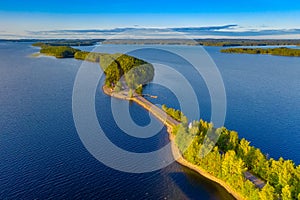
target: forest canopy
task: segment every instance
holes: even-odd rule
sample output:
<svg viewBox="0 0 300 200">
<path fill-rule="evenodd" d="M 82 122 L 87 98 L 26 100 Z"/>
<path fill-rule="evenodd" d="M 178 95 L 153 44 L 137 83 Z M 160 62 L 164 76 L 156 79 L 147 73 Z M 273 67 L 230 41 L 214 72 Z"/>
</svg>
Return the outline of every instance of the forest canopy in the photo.
<svg viewBox="0 0 300 200">
<path fill-rule="evenodd" d="M 95 39 L 86 39 L 82 40 L 74 39 L 75 40 L 67 39 L 63 39 L 61 40 L 57 40 L 41 41 L 33 43 L 32 46 L 34 46 L 41 47 L 42 45 L 55 46 L 90 46 L 94 45 L 98 42 L 104 41 L 103 40 Z"/>
<path fill-rule="evenodd" d="M 51 56 L 55 56 L 57 58 L 73 58 L 75 53 L 79 51 L 81 51 L 80 50 L 72 48 L 73 47 L 63 46 L 54 46 L 42 45 L 41 48 L 40 53 L 42 53 Z"/>
<path fill-rule="evenodd" d="M 115 87 L 119 81 L 123 81 L 130 89 L 137 89 L 140 85 L 144 85 L 148 83 L 153 80 L 154 74 L 154 69 L 152 65 L 140 59 L 124 54 L 116 53 L 114 54 L 87 52 L 80 51 L 75 53 L 75 58 L 92 62 L 98 62 L 103 70 L 106 76 L 105 84 L 110 87 Z"/>
<path fill-rule="evenodd" d="M 202 120 L 186 123 L 182 123 L 172 129 L 175 136 L 175 141 L 184 158 L 188 161 L 198 166 L 210 174 L 224 181 L 239 193 L 246 199 L 253 200 L 259 199 L 268 200 L 276 199 L 289 200 L 296 199 L 300 200 L 300 165 L 296 166 L 292 160 L 284 160 L 282 157 L 276 160 L 263 153 L 260 149 L 250 145 L 250 142 L 243 138 L 240 139 L 237 132 L 228 130 L 224 127 L 218 128 L 214 128 L 213 124 Z M 172 109 L 163 104 L 162 108 L 166 113 L 178 121 L 183 113 L 178 110 Z M 260 179 L 263 183 L 259 185 L 254 184 L 250 179 L 246 177 L 246 173 L 250 174 Z M 216 143 L 211 138 L 212 134 L 220 136 Z M 209 147 L 211 147 L 213 151 L 206 151 L 204 143 Z"/>
</svg>

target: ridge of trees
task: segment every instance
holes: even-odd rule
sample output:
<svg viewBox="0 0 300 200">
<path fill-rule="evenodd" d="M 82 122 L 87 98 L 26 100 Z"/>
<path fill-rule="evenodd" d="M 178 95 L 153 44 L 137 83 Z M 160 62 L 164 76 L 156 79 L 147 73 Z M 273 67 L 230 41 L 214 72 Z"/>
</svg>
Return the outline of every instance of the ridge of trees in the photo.
<svg viewBox="0 0 300 200">
<path fill-rule="evenodd" d="M 188 161 L 200 167 L 212 175 L 224 181 L 242 195 L 245 199 L 254 200 L 258 199 L 269 200 L 276 199 L 289 200 L 296 199 L 300 200 L 300 165 L 296 166 L 292 160 L 284 160 L 282 157 L 276 160 L 262 153 L 260 149 L 250 145 L 250 142 L 244 138 L 240 139 L 237 132 L 228 130 L 224 127 L 218 128 L 214 128 L 213 124 L 200 119 L 199 121 L 192 121 L 190 124 L 182 123 L 172 129 L 175 136 L 175 141 L 184 158 Z M 247 171 L 266 182 L 261 190 L 256 185 L 246 178 L 244 172 Z M 172 117 L 179 118 L 176 110 L 163 105 L 163 110 Z M 220 137 L 215 145 L 212 137 L 208 136 L 208 133 L 213 134 Z M 204 143 L 208 144 L 208 146 L 212 147 L 212 151 L 208 152 L 206 156 L 202 156 L 207 147 Z"/>
<path fill-rule="evenodd" d="M 122 82 L 121 81 L 122 76 L 125 84 L 131 89 L 138 89 L 139 93 L 141 90 L 140 85 L 144 85 L 148 83 L 153 79 L 154 75 L 154 70 L 153 66 L 149 63 L 140 59 L 124 54 L 117 53 L 115 54 L 98 53 L 92 52 L 86 52 L 80 51 L 82 52 L 76 52 L 75 57 L 77 59 L 79 59 L 94 62 L 98 62 L 103 70 L 106 76 L 105 84 L 110 87 L 114 87 L 118 86 L 118 90 L 122 88 L 118 82 Z"/>
<path fill-rule="evenodd" d="M 42 45 L 41 48 L 40 53 L 42 53 L 51 56 L 55 56 L 57 58 L 73 58 L 75 53 L 79 51 L 81 51 L 80 50 L 72 48 L 73 47 L 63 46 L 54 46 Z"/>
<path fill-rule="evenodd" d="M 188 119 L 187 118 L 183 113 L 182 111 L 174 109 L 175 108 L 170 108 L 165 105 L 167 104 L 163 104 L 162 106 L 162 110 L 167 114 L 174 119 L 178 121 L 186 124 L 188 123 Z"/>
<path fill-rule="evenodd" d="M 232 46 L 266 46 L 270 45 L 274 46 L 293 45 L 300 45 L 300 39 L 193 39 L 195 40 L 187 39 L 110 39 L 106 40 L 102 39 L 64 39 L 42 40 L 31 40 L 26 39 L 24 40 L 2 40 L 5 41 L 16 41 L 35 42 L 32 46 L 38 46 L 41 44 L 45 44 L 53 46 L 90 46 L 94 45 L 99 42 L 106 44 L 136 44 L 159 45 L 192 45 L 213 46 L 229 47 Z"/>
<path fill-rule="evenodd" d="M 68 39 L 69 40 L 58 40 L 40 41 L 36 42 L 31 45 L 34 46 L 41 47 L 42 45 L 55 46 L 91 46 L 96 44 L 96 43 L 100 41 L 97 39 L 78 40 L 76 39 L 72 40 Z M 102 41 L 104 40 L 99 40 Z"/>
<path fill-rule="evenodd" d="M 192 39 L 138 39 L 108 39 L 110 40 L 105 40 L 101 43 L 106 44 L 126 44 L 159 45 L 192 45 L 215 46 L 227 47 L 232 46 L 259 46 L 276 45 L 280 46 L 285 45 L 300 45 L 300 40 L 298 39 L 281 39 L 283 40 L 277 39 L 256 39 L 258 40 L 252 39 Z"/>
<path fill-rule="evenodd" d="M 266 54 L 282 56 L 292 56 L 299 57 L 300 55 L 300 49 L 294 49 L 283 47 L 279 47 L 281 48 L 234 48 L 222 49 L 221 52 L 224 53 L 237 53 L 256 54 Z"/>
</svg>

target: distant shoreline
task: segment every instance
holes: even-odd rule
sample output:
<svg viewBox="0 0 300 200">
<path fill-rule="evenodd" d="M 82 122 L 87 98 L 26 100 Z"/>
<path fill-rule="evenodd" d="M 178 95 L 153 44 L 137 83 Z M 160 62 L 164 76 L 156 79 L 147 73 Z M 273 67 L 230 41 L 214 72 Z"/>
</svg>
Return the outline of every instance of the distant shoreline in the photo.
<svg viewBox="0 0 300 200">
<path fill-rule="evenodd" d="M 278 48 L 278 47 L 276 48 L 229 48 L 220 50 L 220 52 L 224 53 L 239 54 L 261 54 L 268 55 L 281 56 L 296 57 L 300 57 L 300 49 L 295 49 L 283 47 Z"/>
<path fill-rule="evenodd" d="M 300 46 L 300 39 L 213 39 L 209 38 L 203 39 L 181 39 L 177 38 L 169 39 L 162 39 L 156 38 L 158 39 L 11 39 L 13 40 L 7 39 L 0 39 L 0 42 L 23 42 L 42 43 L 46 43 L 53 46 L 93 46 L 99 44 L 112 44 L 135 45 L 183 45 L 206 46 L 232 47 L 245 46 L 282 46 L 291 45 Z"/>
</svg>

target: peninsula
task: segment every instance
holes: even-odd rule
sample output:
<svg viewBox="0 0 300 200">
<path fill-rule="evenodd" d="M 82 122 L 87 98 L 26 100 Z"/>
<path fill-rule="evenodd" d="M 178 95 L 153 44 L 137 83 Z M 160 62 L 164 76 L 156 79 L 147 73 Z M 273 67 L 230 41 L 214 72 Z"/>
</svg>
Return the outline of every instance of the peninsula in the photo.
<svg viewBox="0 0 300 200">
<path fill-rule="evenodd" d="M 189 122 L 186 116 L 181 111 L 169 108 L 165 105 L 160 108 L 154 105 L 149 101 L 142 97 L 142 87 L 153 79 L 154 73 L 154 69 L 151 64 L 137 58 L 124 54 L 113 54 L 84 52 L 79 50 L 72 50 L 74 58 L 99 63 L 106 76 L 105 84 L 103 88 L 104 93 L 113 97 L 135 102 L 150 112 L 167 127 L 174 157 L 178 157 L 177 162 L 190 168 L 222 186 L 237 199 L 263 199 L 267 200 L 276 199 L 300 199 L 300 165 L 296 167 L 292 160 L 285 160 L 281 158 L 277 160 L 270 158 L 261 152 L 258 148 L 251 146 L 249 141 L 244 138 L 240 139 L 237 132 L 228 130 L 224 127 L 214 128 L 212 123 L 206 122 L 202 120 Z M 204 152 L 201 148 L 208 133 L 212 134 L 216 134 L 220 137 L 215 145 L 208 137 L 208 143 L 213 147 L 211 152 Z M 61 52 L 62 48 L 52 46 L 50 51 L 57 52 Z M 49 46 L 42 46 L 41 51 Z"/>
<path fill-rule="evenodd" d="M 116 91 L 112 88 L 105 86 L 102 87 L 104 93 L 115 98 L 132 101 L 136 103 L 147 110 L 167 127 L 173 155 L 177 162 L 197 172 L 203 176 L 217 183 L 223 187 L 238 200 L 253 199 L 299 199 L 300 174 L 299 173 L 300 166 L 296 167 L 294 163 L 290 160 L 285 160 L 282 158 L 275 160 L 266 156 L 257 148 L 250 145 L 250 142 L 243 138 L 239 139 L 237 132 L 228 130 L 224 127 L 218 128 L 214 128 L 212 123 L 209 123 L 202 120 L 190 122 L 188 125 L 188 120 L 181 111 L 169 108 L 165 104 L 160 109 L 137 93 L 129 94 L 127 90 L 120 91 Z M 212 132 L 219 135 L 220 137 L 212 151 L 208 153 L 205 157 L 201 158 L 201 147 L 207 134 Z"/>
<path fill-rule="evenodd" d="M 40 53 L 50 56 L 54 56 L 57 58 L 73 58 L 87 61 L 92 62 L 99 63 L 101 67 L 105 74 L 105 84 L 109 87 L 113 87 L 116 91 L 124 89 L 124 87 L 129 90 L 130 93 L 133 93 L 133 90 L 141 94 L 142 92 L 142 86 L 146 84 L 152 80 L 154 76 L 154 69 L 152 65 L 142 60 L 125 54 L 117 53 L 113 54 L 93 52 L 88 52 L 77 49 L 67 46 L 55 46 L 42 43 L 36 44 L 36 43 L 32 45 L 40 46 Z"/>
</svg>

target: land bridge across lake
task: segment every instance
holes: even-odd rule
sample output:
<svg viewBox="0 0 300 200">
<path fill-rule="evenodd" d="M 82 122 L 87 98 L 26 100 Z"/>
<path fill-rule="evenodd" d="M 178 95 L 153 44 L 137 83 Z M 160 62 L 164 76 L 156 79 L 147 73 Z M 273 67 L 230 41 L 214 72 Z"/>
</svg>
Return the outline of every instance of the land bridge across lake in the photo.
<svg viewBox="0 0 300 200">
<path fill-rule="evenodd" d="M 108 95 L 116 98 L 125 100 L 132 101 L 143 107 L 143 108 L 147 110 L 167 127 L 169 133 L 171 134 L 174 126 L 176 126 L 180 124 L 180 122 L 179 122 L 168 115 L 160 108 L 149 101 L 143 97 L 139 95 L 135 94 L 131 97 L 128 96 L 128 91 L 125 90 L 120 92 L 115 92 L 110 88 L 106 86 L 103 86 L 103 89 L 104 93 Z M 220 182 L 219 180 L 211 175 L 204 175 L 209 173 L 205 172 L 205 173 L 201 172 L 201 170 L 197 170 L 197 167 L 193 167 L 194 165 L 185 160 L 182 156 L 177 147 L 176 148 L 174 142 L 173 145 L 173 154 L 178 158 L 179 158 L 177 161 L 184 165 L 189 167 L 212 180 L 224 186 L 223 181 Z M 252 182 L 255 186 L 261 189 L 265 186 L 265 182 L 248 171 L 247 170 L 244 174 L 245 178 Z M 225 188 L 229 191 L 232 189 L 228 189 L 225 185 Z M 244 199 L 239 197 L 236 199 Z M 173 138 L 175 137 L 173 136 L 169 135 Z"/>
<path fill-rule="evenodd" d="M 128 100 L 132 101 L 136 103 L 142 107 L 147 110 L 160 121 L 169 129 L 167 130 L 172 130 L 174 126 L 176 126 L 180 124 L 180 122 L 179 122 L 168 115 L 160 108 L 149 101 L 143 97 L 139 95 L 133 94 L 133 96 L 132 97 L 128 97 L 128 91 L 114 92 L 109 88 L 107 86 L 103 86 L 103 90 L 106 94 L 119 99 Z"/>
</svg>

